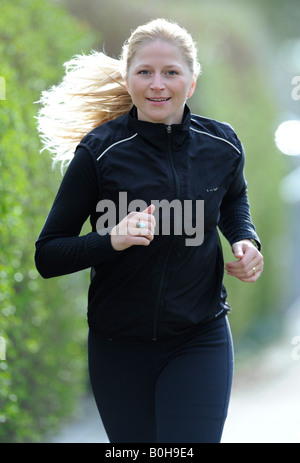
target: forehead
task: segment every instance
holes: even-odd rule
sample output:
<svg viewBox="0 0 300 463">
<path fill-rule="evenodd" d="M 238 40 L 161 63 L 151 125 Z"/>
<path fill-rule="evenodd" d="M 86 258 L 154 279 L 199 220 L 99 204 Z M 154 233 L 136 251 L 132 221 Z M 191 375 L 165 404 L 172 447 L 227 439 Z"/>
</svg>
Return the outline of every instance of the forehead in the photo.
<svg viewBox="0 0 300 463">
<path fill-rule="evenodd" d="M 156 40 L 151 42 L 145 43 L 139 46 L 132 60 L 130 67 L 132 66 L 135 67 L 141 65 L 177 65 L 183 67 L 187 66 L 182 52 L 179 47 L 175 44 L 171 43 L 167 41 L 160 40 Z"/>
</svg>

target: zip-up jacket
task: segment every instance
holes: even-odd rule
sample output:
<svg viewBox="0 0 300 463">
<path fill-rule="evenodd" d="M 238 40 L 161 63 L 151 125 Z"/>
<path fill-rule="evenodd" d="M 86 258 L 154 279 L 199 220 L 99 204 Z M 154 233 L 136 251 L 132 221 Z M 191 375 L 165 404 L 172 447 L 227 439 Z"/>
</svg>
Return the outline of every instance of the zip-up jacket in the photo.
<svg viewBox="0 0 300 463">
<path fill-rule="evenodd" d="M 137 120 L 135 106 L 129 113 L 95 128 L 82 139 L 65 174 L 50 212 L 36 244 L 36 267 L 45 279 L 91 268 L 91 279 L 88 296 L 88 321 L 91 328 L 107 338 L 138 338 L 154 340 L 183 333 L 195 326 L 226 314 L 230 308 L 226 300 L 227 294 L 222 282 L 224 265 L 218 231 L 218 227 L 231 245 L 242 239 L 254 239 L 260 248 L 260 242 L 251 219 L 244 170 L 244 150 L 233 129 L 227 124 L 191 114 L 186 106 L 182 123 L 169 126 Z M 156 212 L 157 224 L 154 239 L 148 246 L 133 246 L 123 251 L 113 250 L 109 230 L 130 212 L 124 208 L 124 196 L 128 205 L 137 200 L 158 205 Z M 169 209 L 169 232 L 163 233 L 162 200 L 165 204 L 178 206 Z M 91 232 L 80 236 L 83 224 L 90 217 Z M 192 205 L 189 215 L 184 216 L 185 205 Z M 178 223 L 189 219 L 189 229 L 184 222 L 178 229 Z M 193 241 L 191 226 L 195 232 Z"/>
</svg>

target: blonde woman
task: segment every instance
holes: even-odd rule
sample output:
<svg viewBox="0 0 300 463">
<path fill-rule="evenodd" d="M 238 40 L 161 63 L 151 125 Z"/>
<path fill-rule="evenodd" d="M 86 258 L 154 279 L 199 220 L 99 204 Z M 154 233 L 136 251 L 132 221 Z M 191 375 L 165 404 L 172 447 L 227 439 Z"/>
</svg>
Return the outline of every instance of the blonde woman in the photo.
<svg viewBox="0 0 300 463">
<path fill-rule="evenodd" d="M 36 244 L 36 265 L 42 276 L 48 278 L 91 268 L 91 280 L 88 297 L 89 349 L 89 372 L 95 399 L 110 442 L 181 443 L 220 442 L 229 402 L 233 369 L 233 352 L 227 314 L 230 309 L 222 281 L 224 267 L 217 226 L 231 244 L 236 260 L 225 265 L 227 273 L 245 282 L 255 282 L 263 271 L 263 258 L 260 252 L 260 242 L 251 219 L 244 175 L 244 152 L 241 143 L 229 125 L 191 114 L 186 102 L 193 94 L 200 71 L 195 44 L 189 33 L 175 23 L 159 19 L 137 28 L 124 45 L 120 61 L 95 52 L 88 56 L 78 56 L 68 63 L 66 76 L 60 85 L 43 94 L 38 126 L 46 147 L 54 152 L 54 161 L 69 164 L 51 210 Z M 91 233 L 79 236 L 83 224 L 90 217 Z"/>
</svg>

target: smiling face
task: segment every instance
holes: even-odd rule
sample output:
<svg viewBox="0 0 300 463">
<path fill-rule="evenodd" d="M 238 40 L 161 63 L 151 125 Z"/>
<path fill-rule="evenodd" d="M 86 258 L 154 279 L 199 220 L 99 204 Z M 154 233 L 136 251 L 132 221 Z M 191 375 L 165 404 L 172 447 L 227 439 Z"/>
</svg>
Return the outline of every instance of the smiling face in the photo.
<svg viewBox="0 0 300 463">
<path fill-rule="evenodd" d="M 166 41 L 159 40 L 143 45 L 139 48 L 132 61 L 128 73 L 126 82 L 128 91 L 138 112 L 138 119 L 149 122 L 158 123 L 163 123 L 167 125 L 178 124 L 182 122 L 185 103 L 187 98 L 191 97 L 194 92 L 197 78 L 193 76 L 178 47 Z"/>
</svg>

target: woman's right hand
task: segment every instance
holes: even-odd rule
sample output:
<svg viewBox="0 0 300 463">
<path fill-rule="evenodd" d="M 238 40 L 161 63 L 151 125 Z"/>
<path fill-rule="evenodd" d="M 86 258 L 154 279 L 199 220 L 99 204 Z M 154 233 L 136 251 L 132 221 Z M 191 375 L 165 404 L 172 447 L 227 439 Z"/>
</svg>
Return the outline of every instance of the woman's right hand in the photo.
<svg viewBox="0 0 300 463">
<path fill-rule="evenodd" d="M 151 205 L 141 212 L 131 212 L 118 224 L 111 230 L 111 243 L 113 248 L 117 251 L 122 251 L 134 245 L 139 245 L 148 246 L 153 239 L 156 225 L 155 218 L 153 214 L 155 209 L 155 205 Z M 137 225 L 141 221 L 147 226 L 144 228 L 138 228 Z"/>
</svg>

